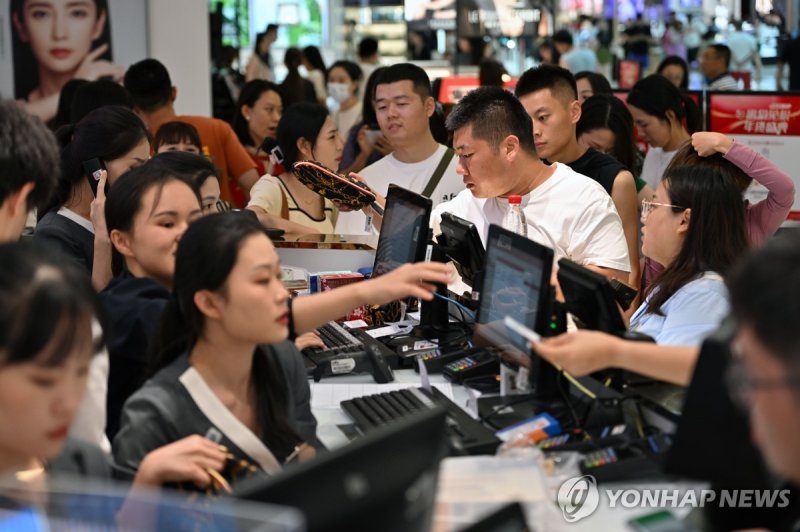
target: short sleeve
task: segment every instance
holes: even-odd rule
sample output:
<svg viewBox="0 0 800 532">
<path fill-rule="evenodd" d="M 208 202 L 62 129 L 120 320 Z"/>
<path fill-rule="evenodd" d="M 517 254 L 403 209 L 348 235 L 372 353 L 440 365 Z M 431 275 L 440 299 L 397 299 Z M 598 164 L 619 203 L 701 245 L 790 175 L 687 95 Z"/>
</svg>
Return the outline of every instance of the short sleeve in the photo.
<svg viewBox="0 0 800 532">
<path fill-rule="evenodd" d="M 710 333 L 717 329 L 722 321 L 729 314 L 729 305 L 727 293 L 722 280 L 699 280 L 687 285 L 670 299 L 664 309 L 666 315 L 660 332 L 656 338 L 657 343 L 663 345 L 676 345 L 699 346 Z"/>
<path fill-rule="evenodd" d="M 570 259 L 581 264 L 614 269 L 629 272 L 631 267 L 622 223 L 610 197 L 604 193 L 604 197 L 593 198 L 586 202 L 587 207 L 577 220 L 570 236 L 568 254 Z"/>
<path fill-rule="evenodd" d="M 265 175 L 255 183 L 250 192 L 250 200 L 247 206 L 250 207 L 254 206 L 262 209 L 268 213 L 277 216 L 281 216 L 282 208 L 284 200 L 280 186 L 273 176 Z"/>
</svg>

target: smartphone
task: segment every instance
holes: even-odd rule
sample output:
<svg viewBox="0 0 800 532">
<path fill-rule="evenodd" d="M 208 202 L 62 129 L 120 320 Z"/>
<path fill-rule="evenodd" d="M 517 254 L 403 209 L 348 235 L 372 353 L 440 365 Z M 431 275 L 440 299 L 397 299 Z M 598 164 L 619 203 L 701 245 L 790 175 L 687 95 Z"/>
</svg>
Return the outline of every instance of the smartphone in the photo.
<svg viewBox="0 0 800 532">
<path fill-rule="evenodd" d="M 98 158 L 94 158 L 82 162 L 83 169 L 91 188 L 94 196 L 96 196 L 98 183 L 102 175 L 102 171 L 106 169 L 102 159 Z M 105 186 L 109 186 L 107 182 Z"/>
<path fill-rule="evenodd" d="M 367 129 L 365 132 L 366 137 L 369 142 L 374 145 L 378 139 L 382 136 L 382 133 L 379 128 L 378 130 Z"/>
<path fill-rule="evenodd" d="M 510 343 L 524 352 L 529 353 L 531 349 L 529 343 L 536 342 L 542 341 L 540 335 L 525 325 L 510 316 L 506 316 L 503 321 L 507 332 Z"/>
</svg>

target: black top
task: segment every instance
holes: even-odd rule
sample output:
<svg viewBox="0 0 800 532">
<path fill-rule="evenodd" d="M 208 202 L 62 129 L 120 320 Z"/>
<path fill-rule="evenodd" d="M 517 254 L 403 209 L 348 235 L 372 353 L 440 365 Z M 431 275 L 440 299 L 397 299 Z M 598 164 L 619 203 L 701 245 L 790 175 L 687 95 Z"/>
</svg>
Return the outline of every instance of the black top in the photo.
<svg viewBox="0 0 800 532">
<path fill-rule="evenodd" d="M 106 432 L 111 441 L 118 430 L 120 416 L 124 402 L 145 382 L 148 350 L 156 331 L 157 325 L 170 296 L 170 292 L 162 285 L 148 278 L 138 278 L 127 274 L 121 277 L 113 279 L 100 295 L 108 320 L 107 344 L 110 362 L 107 401 L 107 417 Z"/>
<path fill-rule="evenodd" d="M 636 23 L 623 31 L 628 37 L 633 38 L 638 36 L 645 37 L 646 39 L 627 42 L 625 45 L 628 53 L 643 55 L 648 54 L 650 45 L 649 40 L 652 36 L 649 24 L 641 23 L 643 24 Z"/>
<path fill-rule="evenodd" d="M 590 147 L 580 158 L 568 164 L 574 171 L 587 176 L 598 182 L 609 194 L 611 194 L 615 178 L 621 171 L 626 170 L 625 166 L 618 162 L 614 157 L 600 152 Z"/>
<path fill-rule="evenodd" d="M 780 56 L 780 60 L 789 65 L 789 90 L 800 90 L 800 38 L 795 38 L 786 44 L 783 49 Z"/>
<path fill-rule="evenodd" d="M 35 239 L 57 249 L 77 262 L 91 275 L 94 255 L 94 234 L 70 219 L 59 214 L 55 211 L 50 211 L 43 216 L 36 226 L 34 234 Z"/>
</svg>

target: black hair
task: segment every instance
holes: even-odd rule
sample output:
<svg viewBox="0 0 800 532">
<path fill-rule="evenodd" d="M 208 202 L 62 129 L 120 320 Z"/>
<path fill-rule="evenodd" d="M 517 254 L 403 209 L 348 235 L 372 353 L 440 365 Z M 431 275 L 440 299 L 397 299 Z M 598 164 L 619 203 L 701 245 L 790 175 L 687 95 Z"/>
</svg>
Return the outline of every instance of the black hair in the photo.
<svg viewBox="0 0 800 532">
<path fill-rule="evenodd" d="M 279 28 L 279 24 L 269 23 L 266 28 L 264 33 L 277 32 Z"/>
<path fill-rule="evenodd" d="M 717 57 L 723 60 L 726 70 L 729 68 L 730 64 L 731 56 L 731 52 L 730 48 L 726 45 L 721 43 L 714 43 L 707 46 L 712 49 L 713 49 Z"/>
<path fill-rule="evenodd" d="M 694 148 L 690 140 L 687 140 L 677 151 L 670 161 L 664 173 L 669 173 L 671 167 L 675 166 L 684 165 L 701 166 L 710 168 L 732 182 L 743 195 L 754 179 L 743 170 L 727 159 L 720 153 L 716 152 L 708 156 L 701 157 Z"/>
<path fill-rule="evenodd" d="M 261 54 L 259 50 L 261 43 L 267 36 L 268 31 L 264 31 L 266 32 L 257 33 L 254 40 L 253 49 L 253 56 L 254 56 L 268 67 L 271 68 L 272 66 L 272 62 L 270 54 L 268 52 L 265 54 Z"/>
<path fill-rule="evenodd" d="M 192 178 L 173 170 L 162 159 L 158 164 L 151 161 L 126 173 L 109 189 L 105 205 L 105 212 L 106 224 L 109 235 L 115 230 L 123 232 L 130 232 L 133 227 L 135 217 L 145 207 L 142 203 L 144 197 L 151 188 L 158 187 L 160 195 L 156 197 L 156 204 L 159 200 L 161 191 L 166 184 L 172 181 L 180 181 L 186 183 L 196 196 L 200 206 L 201 202 L 199 189 Z M 125 271 L 125 262 L 123 257 L 112 245 L 112 273 L 117 277 Z"/>
<path fill-rule="evenodd" d="M 202 153 L 202 143 L 197 129 L 191 124 L 177 120 L 163 123 L 157 131 L 153 141 L 154 150 L 157 152 L 159 147 L 165 144 L 176 144 L 184 142 L 192 145 L 197 148 L 199 153 Z"/>
<path fill-rule="evenodd" d="M 683 70 L 683 75 L 682 80 L 679 86 L 680 89 L 684 90 L 688 89 L 689 77 L 689 68 L 686 62 L 682 57 L 672 55 L 664 58 L 659 64 L 657 70 L 657 74 L 662 74 L 665 68 L 671 66 L 680 66 Z"/>
<path fill-rule="evenodd" d="M 57 188 L 61 171 L 61 162 L 59 156 L 59 147 L 53 134 L 43 123 L 23 110 L 14 100 L 0 100 L 0 204 L 30 181 L 35 184 L 27 199 L 27 206 L 29 210 L 35 207 L 45 208 Z"/>
<path fill-rule="evenodd" d="M 760 249 L 737 264 L 727 280 L 733 314 L 740 324 L 751 327 L 759 341 L 794 375 L 800 374 L 800 353 L 798 349 L 800 342 L 800 301 L 796 296 L 800 291 L 800 232 L 792 230 L 768 240 Z"/>
<path fill-rule="evenodd" d="M 545 37 L 537 45 L 535 54 L 536 58 L 540 63 L 545 64 L 552 64 L 557 65 L 559 62 L 560 54 L 555 46 L 553 42 L 552 37 Z M 550 50 L 551 54 L 551 59 L 549 63 L 545 63 L 540 51 L 542 48 Z"/>
<path fill-rule="evenodd" d="M 576 126 L 576 139 L 583 134 L 599 129 L 608 129 L 614 133 L 615 138 L 614 149 L 612 155 L 627 168 L 632 171 L 637 167 L 639 155 L 638 148 L 635 143 L 633 118 L 626 105 L 613 95 L 605 94 L 595 94 L 583 102 L 581 116 Z"/>
<path fill-rule="evenodd" d="M 62 171 L 55 194 L 46 208 L 39 212 L 40 217 L 50 210 L 59 208 L 68 200 L 74 186 L 86 179 L 82 165 L 83 162 L 95 158 L 108 162 L 123 156 L 143 141 L 150 141 L 149 131 L 142 120 L 130 110 L 119 106 L 106 106 L 93 110 L 77 124 L 65 126 L 59 129 L 56 135 L 62 147 L 61 153 Z"/>
<path fill-rule="evenodd" d="M 593 94 L 606 94 L 610 95 L 613 94 L 612 88 L 607 78 L 601 74 L 589 71 L 580 71 L 573 76 L 576 81 L 583 79 L 587 79 L 592 89 Z"/>
<path fill-rule="evenodd" d="M 172 95 L 172 83 L 166 67 L 156 59 L 148 58 L 130 66 L 124 75 L 124 86 L 130 93 L 133 99 L 135 107 L 145 112 L 152 112 L 161 108 L 170 103 Z"/>
<path fill-rule="evenodd" d="M 87 80 L 74 78 L 67 81 L 62 88 L 59 94 L 59 99 L 56 114 L 50 125 L 54 131 L 61 127 L 75 122 L 71 119 L 71 109 L 72 103 L 78 88 L 90 82 Z"/>
<path fill-rule="evenodd" d="M 532 120 L 518 99 L 509 92 L 499 87 L 480 87 L 466 94 L 453 109 L 448 116 L 446 121 L 447 129 L 451 132 L 469 125 L 472 125 L 472 136 L 487 141 L 493 150 L 497 150 L 504 139 L 509 135 L 513 135 L 517 137 L 523 150 L 530 154 L 535 154 Z"/>
<path fill-rule="evenodd" d="M 364 92 L 362 108 L 362 119 L 364 123 L 368 125 L 377 123 L 377 119 L 374 107 L 374 103 L 375 89 L 379 79 L 383 72 L 388 67 L 382 66 L 377 68 L 372 72 L 367 80 L 364 88 Z"/>
<path fill-rule="evenodd" d="M 297 140 L 304 137 L 313 147 L 328 115 L 328 110 L 319 104 L 306 102 L 302 102 L 293 105 L 286 109 L 277 125 L 277 139 L 266 139 L 264 145 L 265 151 L 270 152 L 277 144 L 283 155 L 283 165 L 287 170 L 291 170 L 295 162 L 299 161 L 299 151 L 297 145 Z"/>
<path fill-rule="evenodd" d="M 479 86 L 495 86 L 502 87 L 504 83 L 503 76 L 507 74 L 505 67 L 499 62 L 490 58 L 483 58 L 479 64 Z"/>
<path fill-rule="evenodd" d="M 566 44 L 570 46 L 574 45 L 574 40 L 570 32 L 566 29 L 562 29 L 555 32 L 551 40 L 555 43 L 559 43 Z"/>
<path fill-rule="evenodd" d="M 99 351 L 103 342 L 102 337 L 93 340 L 92 324 L 95 320 L 102 324 L 102 313 L 98 298 L 85 271 L 52 249 L 35 241 L 0 244 L 0 254 L 3 258 L 3 266 L 0 270 L 0 355 L 0 367 L 23 363 L 41 363 L 50 367 L 56 367 L 64 363 L 73 350 L 83 343 L 93 345 L 93 354 Z"/>
<path fill-rule="evenodd" d="M 133 110 L 133 100 L 129 92 L 121 85 L 111 80 L 101 79 L 102 80 L 91 81 L 79 87 L 76 91 L 70 107 L 70 123 L 77 123 L 91 111 L 100 107 L 111 105 L 118 105 Z"/>
<path fill-rule="evenodd" d="M 273 83 L 265 80 L 257 79 L 247 82 L 241 89 L 240 94 L 235 106 L 236 110 L 233 121 L 232 127 L 242 145 L 258 148 L 258 146 L 254 146 L 254 141 L 251 136 L 248 128 L 247 121 L 242 114 L 242 107 L 246 105 L 249 107 L 253 107 L 263 93 L 272 91 L 276 93 L 281 100 L 281 105 L 283 105 L 283 99 L 280 88 Z"/>
<path fill-rule="evenodd" d="M 212 177 L 219 178 L 220 172 L 208 158 L 202 155 L 189 152 L 175 151 L 168 151 L 156 155 L 147 163 L 150 165 L 162 165 L 172 172 L 176 175 L 186 178 L 193 182 L 194 186 L 198 191 L 208 178 Z"/>
<path fill-rule="evenodd" d="M 645 296 L 648 300 L 648 313 L 663 315 L 662 306 L 682 287 L 707 271 L 712 271 L 726 277 L 734 263 L 746 252 L 748 245 L 744 215 L 744 207 L 740 192 L 732 182 L 708 167 L 688 166 L 676 166 L 665 173 L 663 180 L 674 213 L 679 213 L 691 208 L 688 229 L 684 241 L 675 259 L 662 271 L 645 291 Z"/>
<path fill-rule="evenodd" d="M 347 60 L 340 60 L 333 63 L 327 70 L 326 79 L 330 77 L 330 73 L 334 68 L 339 67 L 345 70 L 348 76 L 354 82 L 359 82 L 363 79 L 363 74 L 362 70 L 355 62 Z"/>
<path fill-rule="evenodd" d="M 303 54 L 298 48 L 291 47 L 286 49 L 284 57 L 284 63 L 287 69 L 287 74 L 280 86 L 280 92 L 285 109 L 296 103 L 306 101 L 306 87 L 311 83 L 299 74 L 299 67 L 301 66 Z M 316 102 L 316 95 L 313 100 Z"/>
<path fill-rule="evenodd" d="M 320 51 L 317 46 L 309 45 L 302 49 L 303 56 L 313 68 L 311 69 L 317 69 L 324 73 L 327 71 L 325 64 Z"/>
<path fill-rule="evenodd" d="M 642 79 L 636 83 L 628 94 L 627 103 L 634 106 L 664 122 L 669 122 L 667 112 L 671 110 L 682 125 L 685 119 L 685 126 L 690 134 L 700 130 L 702 118 L 698 106 L 690 96 L 681 93 L 670 81 L 658 74 L 652 74 Z"/>
<path fill-rule="evenodd" d="M 371 37 L 363 37 L 359 43 L 358 48 L 358 56 L 363 59 L 370 57 L 378 53 L 378 42 L 375 38 Z"/>
<path fill-rule="evenodd" d="M 420 67 L 411 63 L 396 63 L 386 68 L 376 82 L 376 85 L 389 84 L 402 81 L 411 81 L 412 83 L 414 92 L 419 95 L 423 101 L 432 96 L 432 90 L 430 80 L 426 72 Z"/>
<path fill-rule="evenodd" d="M 261 235 L 267 238 L 266 229 L 254 218 L 238 211 L 207 216 L 193 223 L 182 236 L 177 251 L 173 294 L 163 314 L 156 337 L 150 372 L 155 373 L 192 348 L 202 333 L 205 325 L 205 317 L 195 305 L 194 296 L 198 291 L 207 290 L 224 293 L 227 287 L 227 280 L 238 259 L 239 253 L 245 241 L 252 236 Z M 268 348 L 257 347 L 253 356 L 250 384 L 258 427 L 257 433 L 280 461 L 290 453 L 300 438 L 290 426 L 286 416 L 289 391 L 281 370 Z"/>
<path fill-rule="evenodd" d="M 30 94 L 39 84 L 38 62 L 33 54 L 30 44 L 22 41 L 13 23 L 11 23 L 12 31 L 12 42 L 15 94 L 16 99 L 26 100 Z M 109 47 L 98 59 L 112 61 L 112 48 L 109 13 L 107 0 L 94 0 L 98 17 L 105 13 L 106 19 L 100 36 L 91 43 L 91 50 L 95 50 L 100 46 L 105 44 Z M 11 0 L 10 5 L 11 21 L 16 17 L 22 19 L 25 0 Z"/>
<path fill-rule="evenodd" d="M 515 95 L 519 98 L 531 93 L 537 92 L 541 90 L 548 89 L 554 97 L 564 98 L 572 100 L 577 100 L 577 88 L 574 76 L 569 70 L 556 65 L 545 64 L 541 64 L 536 67 L 527 70 L 520 77 L 515 88 Z"/>
</svg>

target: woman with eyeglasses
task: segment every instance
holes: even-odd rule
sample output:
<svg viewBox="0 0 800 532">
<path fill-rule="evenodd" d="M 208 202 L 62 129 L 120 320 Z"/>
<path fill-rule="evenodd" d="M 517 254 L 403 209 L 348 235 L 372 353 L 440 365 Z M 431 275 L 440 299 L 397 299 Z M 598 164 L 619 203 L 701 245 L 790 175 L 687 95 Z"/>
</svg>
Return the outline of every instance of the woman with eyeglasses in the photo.
<svg viewBox="0 0 800 532">
<path fill-rule="evenodd" d="M 622 368 L 655 378 L 684 384 L 688 383 L 699 346 L 705 337 L 716 328 L 730 310 L 724 279 L 735 262 L 748 248 L 741 194 L 732 182 L 710 168 L 687 166 L 671 167 L 657 188 L 653 200 L 642 202 L 643 254 L 664 265 L 665 269 L 645 291 L 643 302 L 631 317 L 629 330 L 651 336 L 657 344 L 625 340 L 600 332 L 581 331 L 561 335 L 535 344 L 533 349 L 541 356 L 576 374 L 583 374 L 610 367 Z"/>
<path fill-rule="evenodd" d="M 795 189 L 792 179 L 773 163 L 751 148 L 723 134 L 714 132 L 699 132 L 692 135 L 691 140 L 678 150 L 668 168 L 681 165 L 702 166 L 718 172 L 736 186 L 743 196 L 754 180 L 768 190 L 768 196 L 756 204 L 744 199 L 746 229 L 750 243 L 754 246 L 759 246 L 772 236 L 786 219 L 794 203 Z M 648 286 L 663 269 L 661 265 L 649 258 L 645 265 L 644 286 Z"/>
</svg>

